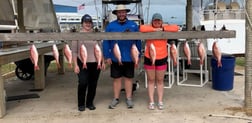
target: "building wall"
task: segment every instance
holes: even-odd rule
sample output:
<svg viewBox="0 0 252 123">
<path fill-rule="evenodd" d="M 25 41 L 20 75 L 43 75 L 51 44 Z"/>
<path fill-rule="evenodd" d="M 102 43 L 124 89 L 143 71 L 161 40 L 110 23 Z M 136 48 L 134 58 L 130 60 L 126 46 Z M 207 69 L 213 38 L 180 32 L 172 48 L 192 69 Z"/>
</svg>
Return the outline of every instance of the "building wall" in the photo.
<svg viewBox="0 0 252 123">
<path fill-rule="evenodd" d="M 64 12 L 65 14 L 65 12 L 72 13 L 77 13 L 77 7 L 71 6 L 59 5 L 55 4 L 54 7 L 55 12 L 58 13 Z"/>
</svg>

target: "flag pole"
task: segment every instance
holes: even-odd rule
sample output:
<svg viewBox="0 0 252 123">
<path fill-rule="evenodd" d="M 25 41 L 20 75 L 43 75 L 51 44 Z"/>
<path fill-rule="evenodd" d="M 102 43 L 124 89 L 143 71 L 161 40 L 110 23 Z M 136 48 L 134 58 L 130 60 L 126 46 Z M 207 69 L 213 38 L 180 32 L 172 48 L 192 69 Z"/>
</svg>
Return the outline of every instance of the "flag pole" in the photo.
<svg viewBox="0 0 252 123">
<path fill-rule="evenodd" d="M 95 7 L 96 11 L 96 13 L 97 19 L 96 17 L 97 28 L 100 29 L 99 26 L 99 20 L 98 15 L 98 11 L 96 3 L 96 0 L 94 0 Z"/>
</svg>

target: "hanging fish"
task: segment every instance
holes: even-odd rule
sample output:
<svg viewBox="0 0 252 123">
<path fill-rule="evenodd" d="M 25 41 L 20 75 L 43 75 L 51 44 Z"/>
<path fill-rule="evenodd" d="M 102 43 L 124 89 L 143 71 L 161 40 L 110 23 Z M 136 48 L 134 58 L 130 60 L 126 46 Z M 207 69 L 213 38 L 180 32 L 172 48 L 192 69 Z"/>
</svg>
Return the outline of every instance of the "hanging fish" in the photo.
<svg viewBox="0 0 252 123">
<path fill-rule="evenodd" d="M 87 50 L 84 44 L 82 44 L 80 48 L 80 54 L 81 60 L 83 63 L 83 69 L 88 67 L 87 66 L 86 64 L 87 62 L 88 53 L 87 55 Z"/>
<path fill-rule="evenodd" d="M 39 57 L 37 49 L 33 43 L 30 47 L 30 58 L 32 62 L 34 65 L 34 70 L 39 70 L 38 61 L 38 57 Z"/>
<path fill-rule="evenodd" d="M 55 43 L 52 47 L 53 53 L 53 55 L 56 61 L 57 67 L 60 68 L 61 67 L 59 63 L 59 54 L 58 49 Z"/>
<path fill-rule="evenodd" d="M 200 60 L 200 65 L 204 65 L 203 64 L 205 57 L 206 53 L 204 45 L 201 41 L 198 45 L 197 49 Z"/>
<path fill-rule="evenodd" d="M 149 47 L 149 52 L 152 63 L 152 65 L 155 65 L 156 55 L 156 51 L 155 47 L 153 43 L 151 43 Z"/>
<path fill-rule="evenodd" d="M 212 46 L 212 51 L 213 55 L 217 61 L 217 65 L 218 67 L 222 67 L 221 58 L 221 52 L 217 44 L 217 41 L 215 41 Z"/>
<path fill-rule="evenodd" d="M 139 60 L 139 54 L 140 54 L 136 45 L 137 44 L 132 44 L 131 51 L 131 55 L 132 59 L 135 64 L 135 68 L 139 67 L 138 66 Z"/>
<path fill-rule="evenodd" d="M 72 52 L 68 44 L 67 43 L 64 47 L 64 54 L 68 62 L 70 68 L 72 68 Z"/>
<path fill-rule="evenodd" d="M 97 67 L 97 69 L 101 69 L 102 59 L 102 52 L 100 46 L 97 44 L 95 44 L 94 49 L 94 54 L 98 64 Z"/>
<path fill-rule="evenodd" d="M 170 51 L 171 57 L 173 61 L 173 65 L 176 66 L 177 66 L 177 49 L 175 43 L 173 42 L 170 47 Z"/>
<path fill-rule="evenodd" d="M 118 43 L 115 43 L 114 45 L 113 52 L 115 56 L 118 61 L 119 65 L 122 65 L 121 56 L 120 48 L 119 47 Z"/>
<path fill-rule="evenodd" d="M 187 40 L 185 43 L 184 41 L 184 45 L 183 50 L 185 55 L 187 59 L 187 65 L 191 65 L 191 53 L 190 48 Z"/>
</svg>

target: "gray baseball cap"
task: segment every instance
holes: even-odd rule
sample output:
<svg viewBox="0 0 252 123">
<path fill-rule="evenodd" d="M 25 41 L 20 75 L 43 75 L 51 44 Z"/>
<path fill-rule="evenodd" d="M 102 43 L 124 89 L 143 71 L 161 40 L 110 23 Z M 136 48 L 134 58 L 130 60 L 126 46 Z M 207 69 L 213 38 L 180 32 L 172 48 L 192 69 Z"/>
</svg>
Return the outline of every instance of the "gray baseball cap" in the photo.
<svg viewBox="0 0 252 123">
<path fill-rule="evenodd" d="M 154 20 L 162 20 L 162 15 L 158 13 L 154 13 L 156 14 L 153 14 L 152 18 L 152 22 Z"/>
</svg>

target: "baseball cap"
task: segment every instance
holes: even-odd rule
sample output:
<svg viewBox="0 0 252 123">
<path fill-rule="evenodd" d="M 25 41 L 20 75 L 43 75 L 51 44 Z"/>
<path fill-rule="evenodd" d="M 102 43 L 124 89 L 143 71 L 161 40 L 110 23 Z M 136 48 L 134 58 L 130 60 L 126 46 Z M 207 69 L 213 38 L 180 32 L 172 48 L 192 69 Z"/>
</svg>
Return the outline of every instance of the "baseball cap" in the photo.
<svg viewBox="0 0 252 123">
<path fill-rule="evenodd" d="M 90 15 L 86 14 L 83 16 L 82 15 L 81 23 L 86 22 L 92 22 L 92 17 Z"/>
<path fill-rule="evenodd" d="M 158 20 L 156 19 L 161 20 L 162 20 L 162 15 L 158 13 L 154 13 L 156 14 L 153 14 L 152 18 L 152 22 L 154 20 Z"/>
</svg>

